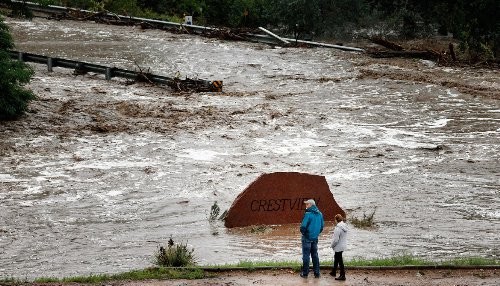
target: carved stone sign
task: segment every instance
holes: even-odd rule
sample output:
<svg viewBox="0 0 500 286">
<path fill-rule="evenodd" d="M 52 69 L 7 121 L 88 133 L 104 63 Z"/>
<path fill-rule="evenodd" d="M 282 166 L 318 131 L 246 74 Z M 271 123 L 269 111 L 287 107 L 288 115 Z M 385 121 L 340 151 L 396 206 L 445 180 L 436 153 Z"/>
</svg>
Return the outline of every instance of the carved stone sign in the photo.
<svg viewBox="0 0 500 286">
<path fill-rule="evenodd" d="M 333 221 L 335 215 L 341 213 L 345 218 L 345 213 L 337 204 L 329 188 L 325 177 L 323 176 L 292 172 L 277 172 L 262 175 L 253 182 L 235 199 L 226 216 L 225 221 L 225 226 L 230 228 L 257 225 L 300 223 L 303 217 L 305 209 L 304 201 L 311 198 L 315 200 L 317 206 L 323 214 L 325 221 Z"/>
</svg>

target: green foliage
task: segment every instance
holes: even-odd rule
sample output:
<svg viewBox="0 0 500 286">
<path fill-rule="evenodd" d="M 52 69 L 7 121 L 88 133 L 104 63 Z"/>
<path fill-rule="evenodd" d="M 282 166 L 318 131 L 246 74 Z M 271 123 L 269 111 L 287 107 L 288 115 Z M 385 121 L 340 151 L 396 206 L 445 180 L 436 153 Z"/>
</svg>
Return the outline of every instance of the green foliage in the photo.
<svg viewBox="0 0 500 286">
<path fill-rule="evenodd" d="M 4 19 L 0 17 L 0 50 L 4 51 L 10 49 L 12 49 L 14 46 L 13 40 L 9 30 L 9 27 L 4 23 Z"/>
<path fill-rule="evenodd" d="M 35 99 L 35 95 L 29 90 L 22 87 L 29 82 L 34 72 L 31 67 L 22 62 L 11 59 L 8 50 L 13 48 L 14 46 L 8 27 L 4 22 L 3 18 L 0 17 L 0 120 L 12 120 L 22 115 L 27 109 L 29 101 Z"/>
<path fill-rule="evenodd" d="M 123 273 L 110 275 L 106 274 L 83 276 L 68 277 L 60 279 L 56 278 L 39 278 L 34 281 L 36 283 L 91 283 L 95 284 L 113 281 L 122 281 L 126 280 L 137 281 L 153 279 L 199 279 L 206 278 L 207 276 L 202 269 L 197 268 L 187 269 L 175 269 L 159 268 L 153 267 L 155 268 L 148 268 L 141 270 L 135 270 Z"/>
<path fill-rule="evenodd" d="M 206 8 L 205 1 L 191 0 L 177 1 L 179 0 L 138 0 L 137 5 L 142 8 L 154 11 L 160 14 L 166 14 L 170 16 L 175 15 L 179 17 L 186 15 L 192 15 L 197 17 L 201 16 L 205 9 Z"/>
<path fill-rule="evenodd" d="M 346 262 L 347 265 L 352 266 L 421 266 L 425 266 L 423 265 L 432 266 L 436 265 L 445 266 L 467 266 L 496 265 L 500 265 L 500 261 L 493 259 L 484 258 L 480 257 L 467 257 L 441 261 L 433 261 L 421 258 L 416 257 L 410 254 L 401 254 L 391 257 L 385 258 L 369 259 L 359 258 L 355 258 Z"/>
<path fill-rule="evenodd" d="M 271 17 L 272 9 L 272 4 L 270 1 L 260 0 L 233 0 L 230 6 L 228 24 L 232 27 L 253 27 L 264 26 L 268 25 L 272 21 Z"/>
<path fill-rule="evenodd" d="M 352 32 L 365 26 L 371 26 L 374 24 L 371 20 L 372 15 L 368 6 L 364 0 L 338 0 L 332 2 L 327 6 L 325 8 L 324 15 L 325 27 L 322 33 L 328 37 L 341 38 L 348 38 L 354 36 Z"/>
<path fill-rule="evenodd" d="M 462 50 L 468 52 L 470 60 L 475 61 L 487 59 L 490 56 L 498 57 L 500 48 L 500 25 L 498 21 L 498 14 L 500 10 L 500 2 L 497 0 L 424 0 L 369 0 L 371 8 L 382 12 L 382 16 L 395 20 L 395 27 L 401 35 L 409 37 L 414 36 L 434 35 L 434 28 L 442 34 L 452 33 L 455 38 L 459 39 L 462 43 Z"/>
<path fill-rule="evenodd" d="M 105 10 L 105 6 L 108 1 L 102 1 L 90 0 L 90 5 L 89 9 L 92 11 L 100 12 Z"/>
<path fill-rule="evenodd" d="M 466 257 L 462 258 L 458 258 L 443 262 L 441 264 L 445 265 L 466 266 L 471 266 L 492 265 L 500 265 L 500 260 L 491 259 L 479 257 Z"/>
<path fill-rule="evenodd" d="M 249 269 L 255 269 L 259 267 L 274 267 L 278 268 L 283 267 L 290 267 L 294 269 L 298 270 L 302 267 L 302 262 L 294 261 L 240 261 L 235 265 L 233 267 L 237 267 Z M 227 265 L 226 267 L 230 267 L 232 266 Z"/>
<path fill-rule="evenodd" d="M 194 249 L 188 249 L 187 244 L 175 244 L 171 237 L 168 242 L 167 248 L 160 246 L 154 256 L 155 260 L 155 264 L 159 266 L 170 267 L 181 267 L 192 266 L 196 264 L 194 254 Z"/>
<path fill-rule="evenodd" d="M 108 11 L 111 11 L 118 14 L 125 15 L 134 16 L 139 14 L 140 13 L 140 9 L 138 5 L 136 0 L 122 0 L 118 1 L 112 0 L 103 0 L 104 4 L 104 9 Z"/>
<path fill-rule="evenodd" d="M 323 15 L 324 9 L 323 4 L 324 0 L 295 0 L 291 1 L 287 0 L 277 0 L 273 10 L 278 23 L 286 27 L 286 32 L 290 34 L 293 33 L 298 38 L 302 37 L 305 35 L 309 36 L 313 33 L 321 33 L 324 28 Z"/>
<path fill-rule="evenodd" d="M 500 25 L 498 21 L 498 13 L 500 10 L 500 2 L 493 0 L 484 0 L 482 1 L 460 1 L 454 6 L 451 31 L 461 40 L 462 47 L 467 47 L 462 50 L 468 53 L 470 60 L 475 61 L 487 60 L 491 55 L 498 58 L 500 51 Z"/>
<path fill-rule="evenodd" d="M 33 17 L 33 12 L 29 9 L 27 7 L 24 2 L 13 2 L 9 0 L 4 1 L 11 7 L 12 11 L 11 10 L 11 15 L 14 17 L 19 17 L 23 18 L 32 19 Z"/>
<path fill-rule="evenodd" d="M 355 258 L 345 263 L 350 266 L 393 266 L 416 265 L 432 265 L 433 263 L 423 259 L 414 257 L 413 255 L 406 254 L 403 254 L 392 257 L 374 259 L 368 260 L 361 258 Z"/>
<path fill-rule="evenodd" d="M 345 261 L 345 264 L 349 266 L 430 266 L 438 265 L 445 266 L 473 266 L 496 265 L 500 265 L 500 261 L 498 260 L 478 257 L 467 257 L 441 261 L 433 261 L 417 257 L 413 255 L 404 253 L 390 257 L 371 259 L 366 259 L 358 257 Z M 233 267 L 244 268 L 254 270 L 260 267 L 273 267 L 280 268 L 290 267 L 300 269 L 302 263 L 298 261 L 241 261 L 235 265 L 231 264 L 212 266 L 215 268 L 235 268 Z M 324 261 L 323 264 L 330 265 L 331 262 Z"/>
</svg>

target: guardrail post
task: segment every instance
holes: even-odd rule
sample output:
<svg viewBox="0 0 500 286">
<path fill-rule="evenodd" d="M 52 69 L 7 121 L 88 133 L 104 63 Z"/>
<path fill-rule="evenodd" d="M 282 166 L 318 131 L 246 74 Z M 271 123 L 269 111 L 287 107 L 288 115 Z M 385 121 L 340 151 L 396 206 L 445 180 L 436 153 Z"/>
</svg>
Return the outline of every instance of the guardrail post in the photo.
<svg viewBox="0 0 500 286">
<path fill-rule="evenodd" d="M 53 70 L 53 59 L 50 57 L 48 57 L 47 60 L 48 72 L 52 72 Z"/>
<path fill-rule="evenodd" d="M 112 68 L 108 67 L 106 69 L 105 76 L 106 80 L 110 80 L 113 76 L 113 73 Z"/>
<path fill-rule="evenodd" d="M 18 60 L 22 62 L 24 61 L 24 53 L 20 52 L 19 52 L 18 56 Z"/>
</svg>

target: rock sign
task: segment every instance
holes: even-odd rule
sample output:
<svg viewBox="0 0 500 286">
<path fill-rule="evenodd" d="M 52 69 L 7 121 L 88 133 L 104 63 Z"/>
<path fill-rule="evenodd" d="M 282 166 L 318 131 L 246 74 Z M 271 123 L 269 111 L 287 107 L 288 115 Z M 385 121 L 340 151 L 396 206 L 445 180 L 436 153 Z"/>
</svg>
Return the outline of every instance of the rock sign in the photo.
<svg viewBox="0 0 500 286">
<path fill-rule="evenodd" d="M 294 172 L 277 172 L 262 175 L 253 182 L 235 199 L 226 216 L 225 221 L 225 226 L 229 228 L 253 225 L 272 225 L 277 224 L 300 223 L 303 217 L 305 209 L 304 201 L 311 198 L 315 200 L 318 207 L 323 214 L 325 221 L 333 221 L 336 214 L 342 214 L 345 218 L 345 213 L 336 202 L 330 190 L 325 177 L 323 176 Z"/>
</svg>

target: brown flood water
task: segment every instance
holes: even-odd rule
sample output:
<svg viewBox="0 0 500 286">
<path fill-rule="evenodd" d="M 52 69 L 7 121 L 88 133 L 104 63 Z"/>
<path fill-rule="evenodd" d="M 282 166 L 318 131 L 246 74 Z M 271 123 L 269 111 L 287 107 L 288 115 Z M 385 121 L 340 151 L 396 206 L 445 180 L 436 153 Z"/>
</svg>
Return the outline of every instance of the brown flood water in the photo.
<svg viewBox="0 0 500 286">
<path fill-rule="evenodd" d="M 498 259 L 500 246 L 500 79 L 498 71 L 490 70 L 440 67 L 426 61 L 404 60 L 374 60 L 362 55 L 327 49 L 275 48 L 258 44 L 225 41 L 130 27 L 118 27 L 84 22 L 6 19 L 15 39 L 17 50 L 132 69 L 140 66 L 158 74 L 224 81 L 224 93 L 178 94 L 167 88 L 140 84 L 128 85 L 122 80 L 103 81 L 100 75 L 73 76 L 69 70 L 57 68 L 50 74 L 43 65 L 33 65 L 37 72 L 30 86 L 40 98 L 30 105 L 30 112 L 18 122 L 0 122 L 0 277 L 33 278 L 43 276 L 68 276 L 118 272 L 151 266 L 153 253 L 171 237 L 194 248 L 198 263 L 203 265 L 268 260 L 300 260 L 300 240 L 297 225 L 273 226 L 262 232 L 253 232 L 249 229 L 226 229 L 221 222 L 209 223 L 208 216 L 214 201 L 225 211 L 241 191 L 262 173 L 292 171 L 325 175 L 336 200 L 352 216 L 361 217 L 374 211 L 377 227 L 367 230 L 352 226 L 345 258 L 376 258 L 405 254 L 436 260 L 475 256 Z M 330 224 L 321 237 L 320 258 L 325 264 L 332 259 Z"/>
</svg>

